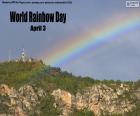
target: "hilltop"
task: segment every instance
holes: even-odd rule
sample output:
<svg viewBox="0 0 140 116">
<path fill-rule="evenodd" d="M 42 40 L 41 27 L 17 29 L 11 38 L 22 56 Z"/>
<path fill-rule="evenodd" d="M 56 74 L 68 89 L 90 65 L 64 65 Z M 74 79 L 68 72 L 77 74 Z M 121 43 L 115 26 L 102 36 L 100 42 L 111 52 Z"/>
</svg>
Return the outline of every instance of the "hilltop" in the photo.
<svg viewBox="0 0 140 116">
<path fill-rule="evenodd" d="M 11 116 L 24 116 L 37 115 L 46 116 L 57 116 L 61 115 L 66 116 L 90 116 L 97 115 L 95 116 L 110 115 L 121 115 L 132 116 L 140 114 L 140 92 L 139 94 L 140 86 L 140 81 L 134 82 L 130 81 L 126 82 L 110 80 L 96 80 L 89 77 L 77 77 L 72 74 L 67 72 L 68 71 L 63 71 L 59 68 L 49 66 L 45 65 L 42 61 L 24 62 L 19 61 L 19 62 L 12 61 L 10 62 L 6 62 L 0 63 L 0 116 L 10 115 Z"/>
</svg>

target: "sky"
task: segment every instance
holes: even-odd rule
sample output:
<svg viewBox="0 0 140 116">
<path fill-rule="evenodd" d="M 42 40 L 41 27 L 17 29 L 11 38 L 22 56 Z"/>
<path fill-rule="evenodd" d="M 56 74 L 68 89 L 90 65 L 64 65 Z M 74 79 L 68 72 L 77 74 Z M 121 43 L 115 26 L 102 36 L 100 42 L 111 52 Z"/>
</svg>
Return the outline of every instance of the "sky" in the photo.
<svg viewBox="0 0 140 116">
<path fill-rule="evenodd" d="M 136 26 L 131 28 L 127 31 L 118 33 L 110 37 L 101 37 L 104 39 L 103 44 L 100 42 L 97 44 L 92 44 L 86 49 L 87 47 L 80 49 L 78 45 L 86 45 L 79 43 L 84 35 L 85 43 L 87 38 L 88 32 L 94 33 L 99 29 L 100 34 L 107 28 L 113 27 L 112 25 L 118 24 L 122 24 L 126 21 L 136 16 L 138 19 L 140 16 L 140 7 L 136 8 L 126 8 L 126 0 L 72 0 L 72 4 L 48 4 L 44 5 L 22 4 L 4 4 L 0 3 L 0 61 L 8 60 L 8 55 L 10 50 L 11 58 L 14 59 L 20 57 L 23 46 L 25 50 L 27 55 L 36 58 L 43 59 L 46 64 L 49 65 L 62 68 L 62 70 L 65 70 L 77 76 L 88 76 L 92 78 L 99 79 L 129 80 L 136 80 L 140 79 L 140 24 L 140 19 Z M 16 12 L 26 11 L 53 12 L 57 11 L 67 13 L 67 21 L 65 24 L 59 23 L 11 23 L 9 13 L 11 11 L 18 11 Z M 44 32 L 30 32 L 30 25 L 46 25 L 48 29 Z M 74 44 L 76 49 L 70 50 L 67 48 L 71 49 Z M 79 52 L 74 53 L 74 50 L 79 50 Z M 32 1 L 30 0 L 23 0 L 26 1 Z M 58 63 L 54 63 L 55 60 Z M 111 32 L 111 29 L 108 30 Z M 48 0 L 41 0 L 46 1 Z"/>
</svg>

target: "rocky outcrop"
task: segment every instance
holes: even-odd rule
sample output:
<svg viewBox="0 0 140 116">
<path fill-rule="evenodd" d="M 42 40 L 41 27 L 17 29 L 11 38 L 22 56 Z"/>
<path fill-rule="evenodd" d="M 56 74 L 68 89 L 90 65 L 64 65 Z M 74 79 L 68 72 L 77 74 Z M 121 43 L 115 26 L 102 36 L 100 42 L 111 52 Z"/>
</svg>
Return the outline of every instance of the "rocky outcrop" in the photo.
<svg viewBox="0 0 140 116">
<path fill-rule="evenodd" d="M 100 116 L 102 114 L 107 114 L 105 113 L 112 114 L 123 114 L 126 112 L 131 111 L 134 107 L 135 109 L 135 104 L 131 98 L 131 94 L 129 94 L 129 98 L 127 97 L 127 93 L 131 92 L 129 91 L 130 89 L 126 86 L 122 86 L 122 85 L 119 87 L 114 89 L 103 84 L 99 85 L 97 85 L 87 88 L 80 92 L 76 92 L 78 93 L 75 95 L 73 95 L 69 92 L 62 90 L 58 89 L 53 91 L 52 94 L 55 98 L 56 103 L 54 104 L 57 108 L 57 106 L 61 108 L 63 112 L 62 113 L 63 116 L 68 116 L 69 113 L 72 112 L 72 109 L 75 108 L 79 110 L 86 109 L 93 112 L 96 116 Z"/>
<path fill-rule="evenodd" d="M 20 88 L 18 89 L 20 90 L 17 90 L 4 84 L 0 85 L 0 107 L 1 105 L 0 112 L 0 116 L 27 116 L 28 112 L 32 111 L 33 108 L 40 103 L 40 100 L 44 98 L 46 95 L 45 91 L 40 88 L 37 88 L 30 85 L 25 85 Z"/>
<path fill-rule="evenodd" d="M 59 101 L 56 103 L 54 103 L 54 107 L 57 107 L 59 104 L 59 108 L 63 111 L 62 114 L 64 116 L 68 115 L 68 112 L 70 112 L 72 104 L 72 96 L 69 92 L 59 89 L 54 91 L 53 90 L 52 95 L 55 96 L 55 101 Z"/>
<path fill-rule="evenodd" d="M 67 91 L 59 89 L 53 90 L 51 94 L 55 98 L 54 103 L 52 103 L 54 107 L 60 109 L 60 111 L 62 111 L 61 115 L 63 116 L 67 116 L 75 110 L 83 110 L 85 109 L 92 112 L 97 116 L 106 115 L 118 114 L 122 114 L 122 115 L 126 112 L 132 111 L 132 109 L 136 107 L 135 105 L 134 94 L 131 94 L 131 90 L 128 85 L 121 84 L 120 86 L 114 85 L 114 87 L 112 86 L 108 86 L 104 84 L 98 84 L 93 86 L 92 86 L 79 91 L 74 95 Z M 17 90 L 4 84 L 0 85 L 0 116 L 28 116 L 33 110 L 35 114 L 39 116 L 41 112 L 39 109 L 34 110 L 35 107 L 40 105 L 41 101 L 47 97 L 46 92 L 42 89 L 32 85 L 25 85 L 21 87 Z"/>
</svg>

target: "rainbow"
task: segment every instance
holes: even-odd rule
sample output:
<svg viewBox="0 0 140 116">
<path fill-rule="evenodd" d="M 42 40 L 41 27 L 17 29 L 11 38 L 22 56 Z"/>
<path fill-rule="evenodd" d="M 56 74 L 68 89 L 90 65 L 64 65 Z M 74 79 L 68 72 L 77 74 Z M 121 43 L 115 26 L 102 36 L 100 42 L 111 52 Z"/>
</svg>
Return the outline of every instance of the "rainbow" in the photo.
<svg viewBox="0 0 140 116">
<path fill-rule="evenodd" d="M 47 58 L 43 61 L 47 64 L 54 66 L 61 66 L 65 64 L 69 61 L 84 54 L 85 55 L 87 51 L 92 51 L 92 52 L 96 50 L 100 47 L 113 43 L 114 40 L 119 39 L 118 36 L 118 35 L 125 34 L 132 31 L 138 27 L 140 27 L 140 16 L 138 13 L 134 14 L 134 12 L 131 16 L 129 13 L 129 16 L 125 15 L 114 16 L 114 17 L 98 25 L 101 25 L 79 36 L 74 38 L 70 38 L 69 41 L 64 41 L 61 45 L 57 46 L 56 47 L 55 49 L 51 51 L 49 55 L 47 57 L 46 54 L 47 50 L 44 52 L 42 56 L 45 58 L 45 57 Z"/>
</svg>

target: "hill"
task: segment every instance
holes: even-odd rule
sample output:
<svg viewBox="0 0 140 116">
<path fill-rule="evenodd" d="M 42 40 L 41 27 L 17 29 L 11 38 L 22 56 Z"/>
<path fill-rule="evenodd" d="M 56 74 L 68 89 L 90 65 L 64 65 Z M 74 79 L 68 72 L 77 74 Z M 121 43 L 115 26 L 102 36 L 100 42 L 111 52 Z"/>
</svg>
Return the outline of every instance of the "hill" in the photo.
<svg viewBox="0 0 140 116">
<path fill-rule="evenodd" d="M 91 116 L 95 115 L 99 116 L 104 115 L 123 115 L 132 116 L 136 115 L 136 116 L 140 114 L 140 95 L 139 91 L 140 85 L 140 81 L 134 82 L 125 82 L 110 80 L 95 80 L 89 77 L 77 77 L 72 74 L 67 72 L 68 71 L 63 71 L 59 68 L 53 67 L 48 66 L 42 63 L 42 61 L 28 62 L 16 62 L 6 62 L 0 63 L 0 115 L 3 116 L 7 115 L 16 116 L 28 116 L 32 115 L 51 116 L 57 116 L 61 115 L 66 116 Z"/>
</svg>

